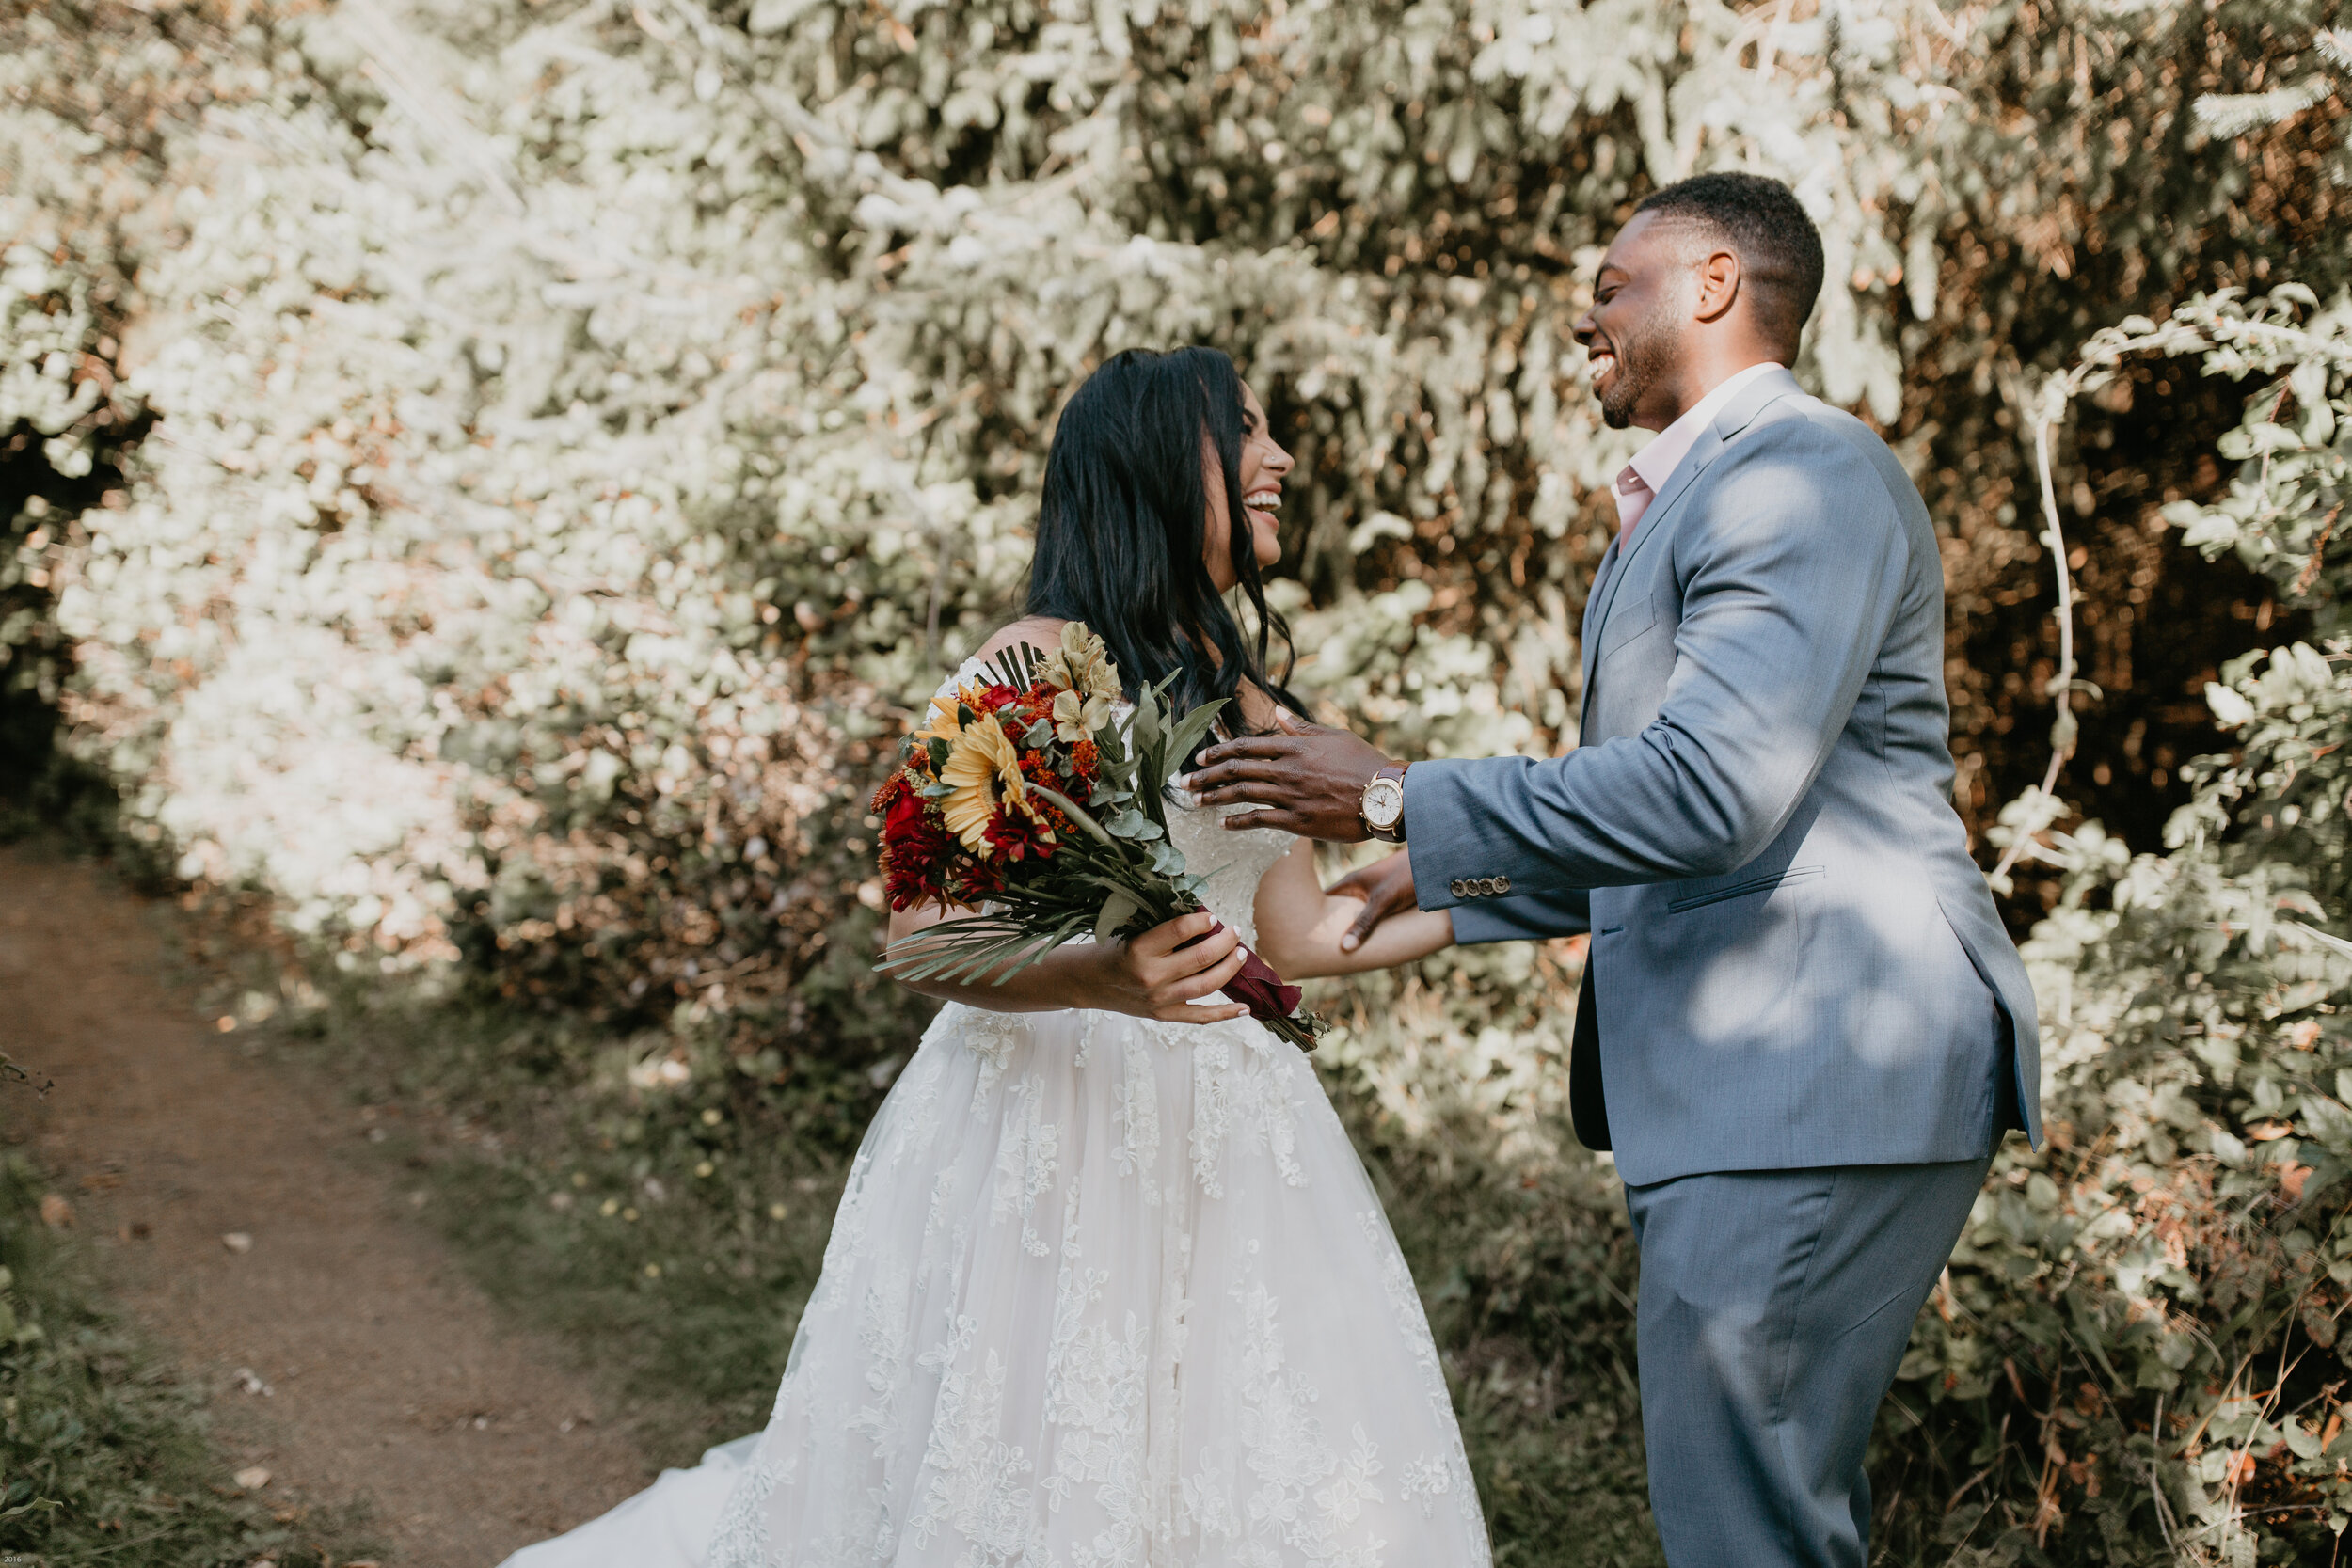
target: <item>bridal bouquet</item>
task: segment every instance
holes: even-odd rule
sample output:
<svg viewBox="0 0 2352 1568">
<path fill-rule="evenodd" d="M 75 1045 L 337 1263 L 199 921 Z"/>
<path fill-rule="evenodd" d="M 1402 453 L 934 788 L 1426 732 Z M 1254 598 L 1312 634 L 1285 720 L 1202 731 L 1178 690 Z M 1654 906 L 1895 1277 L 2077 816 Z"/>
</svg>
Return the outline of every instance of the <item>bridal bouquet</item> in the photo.
<svg viewBox="0 0 2352 1568">
<path fill-rule="evenodd" d="M 988 673 L 934 701 L 925 724 L 905 742 L 903 765 L 874 797 L 873 811 L 882 816 L 881 862 L 892 910 L 935 902 L 984 909 L 980 913 L 945 920 L 922 932 L 913 954 L 884 966 L 909 980 L 1002 978 L 1085 932 L 1102 942 L 1133 935 L 1201 908 L 1200 885 L 1168 838 L 1164 800 L 1169 775 L 1206 736 L 1221 704 L 1207 704 L 1177 718 L 1164 705 L 1166 683 L 1143 690 L 1131 713 L 1120 713 L 1120 681 L 1101 640 L 1081 623 L 1070 623 L 1051 653 L 1018 644 L 1002 652 Z M 1296 1012 L 1300 992 L 1252 953 L 1224 992 L 1279 1036 L 1308 1051 L 1326 1026 L 1314 1015 Z"/>
</svg>

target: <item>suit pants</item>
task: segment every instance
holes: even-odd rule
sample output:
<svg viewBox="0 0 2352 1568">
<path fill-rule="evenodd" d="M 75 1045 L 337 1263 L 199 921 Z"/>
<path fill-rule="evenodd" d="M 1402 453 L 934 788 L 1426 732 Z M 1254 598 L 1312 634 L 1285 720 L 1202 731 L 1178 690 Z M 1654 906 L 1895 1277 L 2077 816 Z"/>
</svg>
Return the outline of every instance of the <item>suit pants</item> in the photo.
<svg viewBox="0 0 2352 1568">
<path fill-rule="evenodd" d="M 1914 1321 L 1949 1256 L 1989 1167 L 1989 1158 L 1952 1163 L 1699 1174 L 1627 1190 L 1641 1257 L 1638 1317 L 1639 1372 L 1653 1513 L 1671 1568 L 1867 1568 L 1872 1507 L 1863 1464 L 1875 1416 L 1903 1355 Z"/>
</svg>

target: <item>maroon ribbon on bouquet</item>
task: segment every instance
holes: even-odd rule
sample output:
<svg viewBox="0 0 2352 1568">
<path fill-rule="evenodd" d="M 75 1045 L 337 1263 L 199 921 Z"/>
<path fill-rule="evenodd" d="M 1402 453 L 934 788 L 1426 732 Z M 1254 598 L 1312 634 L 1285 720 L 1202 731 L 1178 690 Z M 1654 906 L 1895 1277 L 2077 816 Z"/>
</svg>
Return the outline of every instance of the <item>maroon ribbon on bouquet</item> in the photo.
<svg viewBox="0 0 2352 1568">
<path fill-rule="evenodd" d="M 1252 1017 L 1264 1022 L 1295 1015 L 1303 994 L 1299 987 L 1286 983 L 1255 952 L 1245 947 L 1246 960 L 1240 973 L 1221 990 L 1223 995 L 1248 1007 Z"/>
<path fill-rule="evenodd" d="M 1244 946 L 1245 962 L 1239 974 L 1221 990 L 1220 994 L 1234 1002 L 1246 1006 L 1253 1018 L 1264 1022 L 1293 1017 L 1304 994 L 1299 987 L 1288 984 L 1250 948 Z M 1175 951 L 1182 951 L 1226 928 L 1220 920 L 1208 932 L 1179 944 Z"/>
</svg>

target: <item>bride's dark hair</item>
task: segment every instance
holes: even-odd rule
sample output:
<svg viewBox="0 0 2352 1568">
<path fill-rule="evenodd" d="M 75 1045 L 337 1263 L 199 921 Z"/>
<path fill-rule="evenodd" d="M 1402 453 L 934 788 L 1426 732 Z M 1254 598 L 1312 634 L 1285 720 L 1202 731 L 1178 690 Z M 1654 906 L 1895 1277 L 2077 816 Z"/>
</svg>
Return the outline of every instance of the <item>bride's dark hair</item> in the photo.
<svg viewBox="0 0 2352 1568">
<path fill-rule="evenodd" d="M 1169 692 L 1179 711 L 1211 701 L 1234 698 L 1245 679 L 1302 716 L 1307 708 L 1267 673 L 1270 640 L 1281 638 L 1288 675 L 1289 627 L 1267 603 L 1239 483 L 1240 451 L 1249 420 L 1237 372 L 1225 353 L 1203 346 L 1167 351 L 1123 350 L 1093 372 L 1068 400 L 1049 449 L 1025 609 L 1028 615 L 1083 621 L 1104 640 L 1131 699 L 1142 686 L 1177 674 Z M 1216 451 L 1224 484 L 1232 569 L 1257 622 L 1248 640 L 1214 584 L 1203 559 L 1208 499 L 1201 453 L 1204 435 Z M 1235 701 L 1219 715 L 1228 734 L 1248 731 Z"/>
</svg>

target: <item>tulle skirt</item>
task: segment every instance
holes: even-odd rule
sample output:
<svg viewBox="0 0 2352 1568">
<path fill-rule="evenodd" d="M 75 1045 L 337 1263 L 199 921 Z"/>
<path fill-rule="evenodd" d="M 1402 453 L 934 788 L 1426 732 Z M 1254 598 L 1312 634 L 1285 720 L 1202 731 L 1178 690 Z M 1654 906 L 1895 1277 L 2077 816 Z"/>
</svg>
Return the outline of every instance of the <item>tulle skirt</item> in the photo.
<svg viewBox="0 0 2352 1568">
<path fill-rule="evenodd" d="M 1487 1543 L 1443 1376 L 1419 1298 L 1362 1167 L 1307 1060 L 1251 1022 L 1174 1026 L 1088 1010 L 1010 1016 L 948 1006 L 881 1108 L 857 1157 L 769 1425 L 578 1530 L 516 1555 L 509 1568 L 1465 1568 L 1488 1563 Z"/>
</svg>

